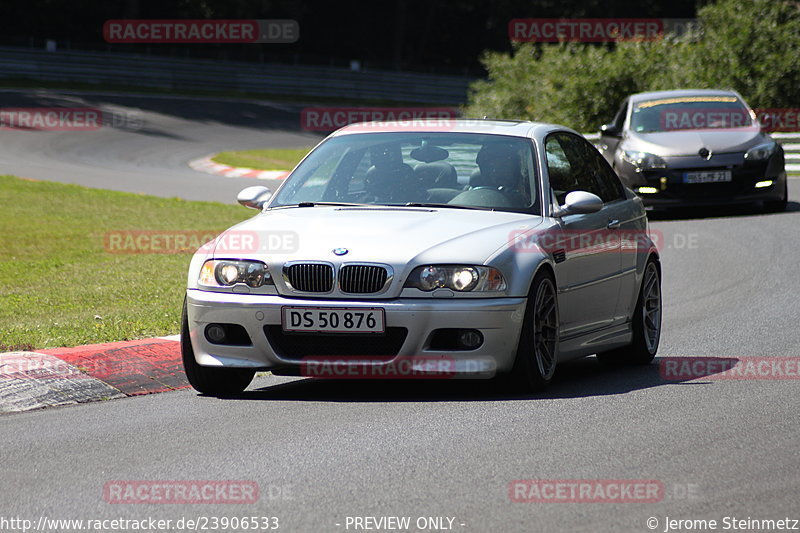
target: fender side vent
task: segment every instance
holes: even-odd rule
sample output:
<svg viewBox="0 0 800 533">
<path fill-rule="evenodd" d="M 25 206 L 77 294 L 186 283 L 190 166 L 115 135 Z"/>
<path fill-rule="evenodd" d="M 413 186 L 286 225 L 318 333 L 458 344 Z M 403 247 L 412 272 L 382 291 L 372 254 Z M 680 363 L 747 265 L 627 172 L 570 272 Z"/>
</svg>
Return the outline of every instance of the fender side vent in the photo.
<svg viewBox="0 0 800 533">
<path fill-rule="evenodd" d="M 556 263 L 560 263 L 565 261 L 566 259 L 566 253 L 564 249 L 560 249 L 553 252 L 553 258 L 555 262 Z"/>
</svg>

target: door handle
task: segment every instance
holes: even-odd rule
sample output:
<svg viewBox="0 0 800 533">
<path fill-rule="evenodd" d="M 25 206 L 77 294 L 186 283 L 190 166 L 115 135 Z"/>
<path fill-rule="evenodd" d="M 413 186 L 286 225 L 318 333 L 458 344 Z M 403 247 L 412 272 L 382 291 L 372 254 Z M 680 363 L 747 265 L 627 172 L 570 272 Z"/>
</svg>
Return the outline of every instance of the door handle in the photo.
<svg viewBox="0 0 800 533">
<path fill-rule="evenodd" d="M 615 219 L 613 219 L 608 222 L 607 227 L 609 229 L 619 229 L 621 224 L 619 220 Z"/>
</svg>

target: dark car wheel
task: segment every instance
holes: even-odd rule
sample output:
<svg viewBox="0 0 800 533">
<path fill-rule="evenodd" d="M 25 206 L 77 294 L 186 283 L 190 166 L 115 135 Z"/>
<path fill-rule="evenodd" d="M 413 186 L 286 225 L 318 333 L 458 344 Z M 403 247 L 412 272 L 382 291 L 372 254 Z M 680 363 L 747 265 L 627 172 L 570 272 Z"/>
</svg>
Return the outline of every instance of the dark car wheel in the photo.
<svg viewBox="0 0 800 533">
<path fill-rule="evenodd" d="M 184 300 L 181 323 L 181 347 L 182 359 L 185 373 L 190 384 L 195 390 L 204 394 L 215 396 L 223 396 L 236 394 L 245 390 L 252 380 L 255 374 L 255 370 L 206 367 L 197 364 L 191 343 L 189 332 L 186 300 Z"/>
<path fill-rule="evenodd" d="M 633 336 L 632 343 L 627 346 L 596 354 L 601 363 L 624 364 L 649 364 L 654 359 L 659 345 L 661 329 L 662 306 L 660 276 L 659 270 L 655 260 L 650 258 L 645 268 L 643 279 L 632 322 L 633 330 Z"/>
<path fill-rule="evenodd" d="M 781 200 L 769 201 L 764 202 L 764 208 L 766 212 L 782 212 L 786 210 L 788 203 L 788 186 L 786 182 L 784 184 L 783 196 Z"/>
<path fill-rule="evenodd" d="M 541 271 L 535 276 L 529 295 L 511 379 L 516 387 L 526 391 L 539 391 L 545 388 L 551 381 L 556 369 L 557 359 L 559 319 L 557 293 L 554 280 L 548 272 Z"/>
</svg>

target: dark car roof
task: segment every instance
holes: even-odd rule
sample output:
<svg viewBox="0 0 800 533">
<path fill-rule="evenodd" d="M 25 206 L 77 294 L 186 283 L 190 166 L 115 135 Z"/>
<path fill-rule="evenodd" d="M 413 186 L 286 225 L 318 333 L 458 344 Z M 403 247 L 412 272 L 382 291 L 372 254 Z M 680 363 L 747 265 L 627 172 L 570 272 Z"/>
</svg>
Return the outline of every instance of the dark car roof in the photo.
<svg viewBox="0 0 800 533">
<path fill-rule="evenodd" d="M 736 92 L 729 90 L 701 89 L 684 89 L 682 90 L 654 91 L 634 94 L 630 96 L 631 102 L 640 102 L 655 99 L 694 96 L 732 96 L 740 98 Z"/>
</svg>

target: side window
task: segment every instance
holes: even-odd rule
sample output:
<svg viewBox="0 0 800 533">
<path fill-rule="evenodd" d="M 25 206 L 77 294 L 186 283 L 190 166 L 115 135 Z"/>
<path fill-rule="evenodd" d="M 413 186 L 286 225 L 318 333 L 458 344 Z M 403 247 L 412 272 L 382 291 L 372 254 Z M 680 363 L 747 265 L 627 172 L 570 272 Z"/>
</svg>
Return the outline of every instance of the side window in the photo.
<svg viewBox="0 0 800 533">
<path fill-rule="evenodd" d="M 572 135 L 561 133 L 556 133 L 547 138 L 545 146 L 551 185 L 559 204 L 563 204 L 567 194 L 576 191 L 588 191 L 602 197 L 594 181 L 590 177 L 590 167 L 586 158 L 586 150 L 582 144 L 582 140 Z"/>
<path fill-rule="evenodd" d="M 628 105 L 628 99 L 624 100 L 619 109 L 613 120 L 613 124 L 617 127 L 619 131 L 622 131 L 626 117 L 626 113 Z"/>
<path fill-rule="evenodd" d="M 610 202 L 622 197 L 624 193 L 619 180 L 596 149 L 584 139 L 574 135 L 565 133 L 557 133 L 548 137 L 545 144 L 545 150 L 551 187 L 559 204 L 563 204 L 568 193 L 580 190 L 590 192 L 598 196 L 605 202 Z"/>
<path fill-rule="evenodd" d="M 566 196 L 570 192 L 576 190 L 576 184 L 572 176 L 572 170 L 569 159 L 560 144 L 556 135 L 552 135 L 546 139 L 545 149 L 548 171 L 550 185 L 559 205 L 563 204 Z"/>
<path fill-rule="evenodd" d="M 587 141 L 580 139 L 580 141 L 583 145 L 585 154 L 586 168 L 589 176 L 593 183 L 594 189 L 590 191 L 596 194 L 606 203 L 625 198 L 624 190 L 618 177 L 597 149 Z"/>
</svg>

